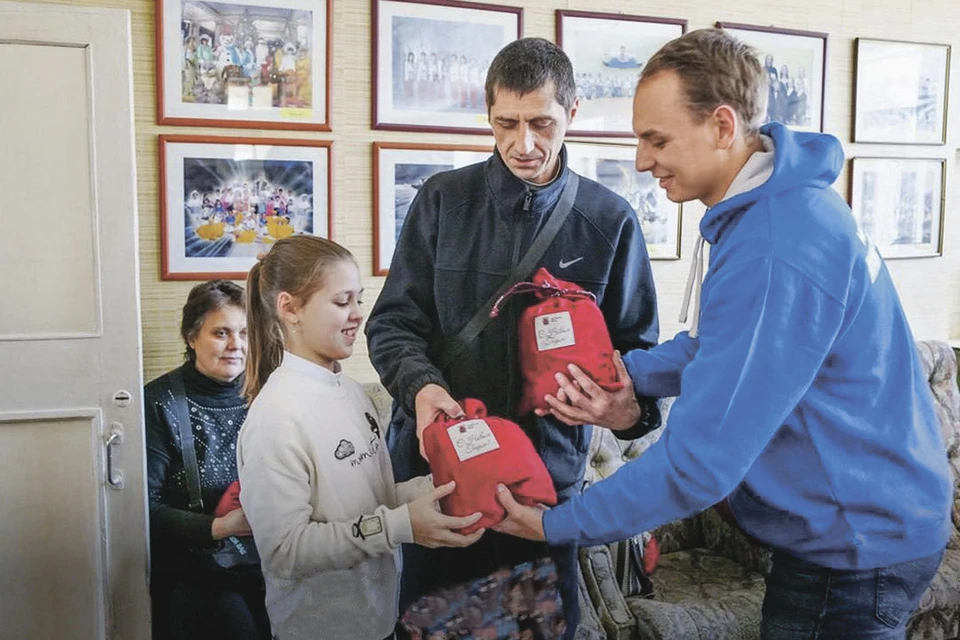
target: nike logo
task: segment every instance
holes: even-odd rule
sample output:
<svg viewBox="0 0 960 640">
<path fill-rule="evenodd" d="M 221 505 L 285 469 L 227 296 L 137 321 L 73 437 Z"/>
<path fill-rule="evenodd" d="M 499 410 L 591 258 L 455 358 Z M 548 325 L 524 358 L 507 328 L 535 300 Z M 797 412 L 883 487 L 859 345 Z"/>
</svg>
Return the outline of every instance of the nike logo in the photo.
<svg viewBox="0 0 960 640">
<path fill-rule="evenodd" d="M 583 258 L 582 256 L 575 259 L 567 261 L 563 260 L 559 260 L 559 268 L 564 269 L 582 260 Z"/>
</svg>

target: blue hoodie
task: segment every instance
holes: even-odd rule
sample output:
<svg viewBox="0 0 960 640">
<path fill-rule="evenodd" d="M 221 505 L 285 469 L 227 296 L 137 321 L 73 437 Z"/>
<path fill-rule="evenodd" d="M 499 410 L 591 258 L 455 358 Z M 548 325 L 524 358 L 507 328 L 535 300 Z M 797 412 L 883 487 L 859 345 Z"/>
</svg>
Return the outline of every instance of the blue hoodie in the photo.
<svg viewBox="0 0 960 640">
<path fill-rule="evenodd" d="M 942 550 L 949 536 L 952 485 L 938 420 L 916 347 L 889 273 L 872 243 L 860 235 L 846 203 L 831 187 L 843 164 L 841 144 L 830 135 L 791 132 L 777 123 L 761 129 L 774 143 L 773 173 L 762 185 L 724 200 L 707 210 L 699 229 L 711 246 L 711 264 L 703 284 L 698 338 L 685 333 L 648 351 L 630 351 L 624 359 L 638 393 L 656 396 L 678 395 L 662 438 L 643 455 L 582 495 L 545 513 L 544 530 L 549 543 L 576 541 L 589 544 L 613 541 L 697 513 L 726 498 L 743 531 L 762 542 L 809 562 L 840 569 L 870 569 L 913 560 Z"/>
</svg>

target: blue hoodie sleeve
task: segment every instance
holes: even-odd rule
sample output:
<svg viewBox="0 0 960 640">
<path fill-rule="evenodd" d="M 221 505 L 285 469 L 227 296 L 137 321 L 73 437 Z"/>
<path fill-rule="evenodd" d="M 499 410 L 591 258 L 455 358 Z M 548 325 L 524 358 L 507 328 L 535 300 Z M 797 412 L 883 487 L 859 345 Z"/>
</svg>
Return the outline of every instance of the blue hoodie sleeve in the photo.
<svg viewBox="0 0 960 640">
<path fill-rule="evenodd" d="M 593 544 L 617 540 L 699 512 L 723 499 L 736 488 L 815 378 L 842 324 L 844 307 L 791 266 L 765 256 L 726 267 L 705 284 L 698 352 L 682 374 L 683 393 L 672 408 L 669 426 L 661 439 L 640 458 L 627 464 L 588 491 L 544 513 L 545 538 L 552 544 L 574 542 Z"/>
<path fill-rule="evenodd" d="M 679 395 L 681 376 L 685 367 L 693 360 L 699 346 L 699 339 L 690 337 L 688 331 L 683 331 L 673 338 L 658 345 L 649 351 L 635 350 L 624 355 L 623 360 L 637 395 L 659 398 Z"/>
</svg>

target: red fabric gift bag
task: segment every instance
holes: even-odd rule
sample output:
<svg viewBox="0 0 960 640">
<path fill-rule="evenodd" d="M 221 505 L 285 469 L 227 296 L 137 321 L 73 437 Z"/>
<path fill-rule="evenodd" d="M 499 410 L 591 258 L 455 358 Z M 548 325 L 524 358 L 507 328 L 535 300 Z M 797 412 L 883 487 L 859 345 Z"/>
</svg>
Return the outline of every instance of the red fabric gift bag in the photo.
<svg viewBox="0 0 960 640">
<path fill-rule="evenodd" d="M 466 418 L 441 418 L 427 426 L 423 433 L 424 448 L 432 471 L 434 484 L 440 486 L 452 480 L 457 483 L 454 491 L 439 502 L 444 515 L 467 516 L 479 511 L 483 514 L 479 521 L 459 531 L 465 534 L 500 523 L 505 519 L 507 513 L 497 499 L 497 485 L 501 483 L 508 487 L 517 501 L 530 507 L 539 503 L 550 506 L 555 505 L 557 500 L 555 488 L 547 470 L 529 438 L 517 424 L 502 418 L 488 417 L 485 405 L 477 399 L 466 399 L 462 402 Z"/>
<path fill-rule="evenodd" d="M 214 517 L 222 517 L 234 510 L 242 507 L 239 500 L 240 490 L 240 486 L 239 481 L 233 481 L 226 489 L 213 513 Z"/>
<path fill-rule="evenodd" d="M 523 390 L 516 415 L 524 415 L 536 408 L 548 410 L 549 406 L 543 399 L 546 394 L 556 395 L 560 389 L 554 374 L 561 373 L 570 378 L 568 364 L 575 364 L 602 388 L 608 391 L 618 391 L 624 384 L 619 381 L 613 360 L 614 351 L 607 327 L 593 293 L 583 289 L 578 285 L 554 277 L 544 268 L 539 268 L 531 282 L 519 283 L 510 288 L 494 305 L 491 316 L 496 317 L 502 304 L 513 295 L 534 293 L 538 301 L 526 309 L 521 315 L 518 328 L 518 344 L 519 362 L 523 380 Z"/>
</svg>

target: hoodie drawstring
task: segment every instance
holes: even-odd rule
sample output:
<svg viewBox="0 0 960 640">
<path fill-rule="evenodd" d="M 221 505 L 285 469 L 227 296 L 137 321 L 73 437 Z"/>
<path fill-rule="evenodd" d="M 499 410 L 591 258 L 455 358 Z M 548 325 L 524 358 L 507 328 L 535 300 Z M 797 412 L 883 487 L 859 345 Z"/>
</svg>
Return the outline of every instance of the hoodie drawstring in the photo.
<svg viewBox="0 0 960 640">
<path fill-rule="evenodd" d="M 683 300 L 681 304 L 681 310 L 678 322 L 686 323 L 692 293 L 695 287 L 693 316 L 689 333 L 690 338 L 696 338 L 698 333 L 700 310 L 700 301 L 704 268 L 704 259 L 703 255 L 704 237 L 699 234 L 695 245 L 690 269 L 685 287 Z"/>
</svg>

